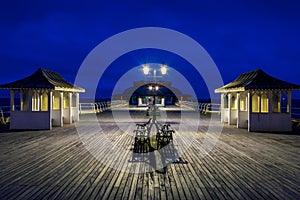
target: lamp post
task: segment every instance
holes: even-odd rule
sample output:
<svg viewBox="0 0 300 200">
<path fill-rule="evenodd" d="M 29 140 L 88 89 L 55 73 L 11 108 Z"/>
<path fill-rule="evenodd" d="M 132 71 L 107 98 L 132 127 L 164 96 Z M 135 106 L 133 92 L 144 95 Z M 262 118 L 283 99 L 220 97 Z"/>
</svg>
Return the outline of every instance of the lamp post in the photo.
<svg viewBox="0 0 300 200">
<path fill-rule="evenodd" d="M 152 121 L 150 127 L 150 131 L 153 124 L 155 124 L 158 132 L 158 125 L 156 119 L 157 110 L 156 105 L 156 95 L 159 89 L 159 87 L 156 82 L 157 82 L 157 78 L 163 78 L 167 73 L 167 66 L 164 64 L 161 65 L 160 69 L 161 75 L 157 75 L 157 71 L 155 68 L 153 71 L 153 75 L 150 74 L 151 69 L 149 65 L 150 64 L 144 64 L 142 69 L 145 76 L 145 77 L 152 78 L 153 78 L 153 83 L 150 82 L 148 89 L 153 92 L 153 100 L 152 117 Z"/>
<path fill-rule="evenodd" d="M 164 64 L 161 65 L 160 68 L 161 75 L 157 75 L 157 71 L 155 68 L 153 71 L 153 75 L 150 74 L 151 69 L 149 65 L 150 64 L 144 64 L 142 69 L 145 76 L 145 77 L 152 78 L 153 78 L 153 84 L 149 84 L 148 89 L 151 91 L 157 91 L 159 90 L 159 86 L 156 84 L 157 80 L 157 78 L 162 78 L 166 76 L 168 67 Z M 155 107 L 156 100 L 155 99 L 156 95 L 154 95 L 154 101 L 153 103 Z M 154 89 L 156 90 L 153 90 Z"/>
</svg>

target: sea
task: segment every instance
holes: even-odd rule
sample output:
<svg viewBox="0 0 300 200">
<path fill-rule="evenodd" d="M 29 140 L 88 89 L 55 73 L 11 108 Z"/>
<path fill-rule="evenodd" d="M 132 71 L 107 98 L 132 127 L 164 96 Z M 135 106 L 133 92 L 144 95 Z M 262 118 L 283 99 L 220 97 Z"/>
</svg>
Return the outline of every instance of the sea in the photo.
<svg viewBox="0 0 300 200">
<path fill-rule="evenodd" d="M 10 99 L 8 98 L 0 98 L 0 118 L 3 112 L 4 117 L 9 117 L 10 105 Z M 292 119 L 296 119 L 300 120 L 300 99 L 293 99 L 292 102 Z M 210 102 L 210 100 L 199 100 L 199 102 Z M 14 100 L 17 102 L 18 102 L 18 99 Z"/>
</svg>

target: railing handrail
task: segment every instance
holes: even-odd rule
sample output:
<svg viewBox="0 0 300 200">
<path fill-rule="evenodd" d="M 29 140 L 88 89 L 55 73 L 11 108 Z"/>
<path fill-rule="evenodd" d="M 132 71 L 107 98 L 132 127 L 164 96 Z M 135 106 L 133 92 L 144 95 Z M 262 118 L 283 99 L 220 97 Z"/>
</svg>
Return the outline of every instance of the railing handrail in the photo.
<svg viewBox="0 0 300 200">
<path fill-rule="evenodd" d="M 80 114 L 91 113 L 98 113 L 115 108 L 121 106 L 128 105 L 129 102 L 128 102 L 124 100 L 113 100 L 111 101 L 104 101 L 88 102 L 80 103 L 79 106 L 79 112 Z"/>
</svg>

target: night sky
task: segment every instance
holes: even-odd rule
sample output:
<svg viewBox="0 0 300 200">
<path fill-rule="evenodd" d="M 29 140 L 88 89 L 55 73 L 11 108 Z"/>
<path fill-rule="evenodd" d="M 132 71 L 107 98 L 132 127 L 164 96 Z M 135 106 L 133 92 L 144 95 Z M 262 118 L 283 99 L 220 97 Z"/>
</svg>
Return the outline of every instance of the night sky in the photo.
<svg viewBox="0 0 300 200">
<path fill-rule="evenodd" d="M 261 68 L 271 75 L 293 83 L 300 84 L 300 11 L 300 2 L 296 1 L 202 1 L 198 0 L 192 1 L 93 1 L 27 1 L 2 1 L 0 8 L 0 36 L 1 40 L 0 51 L 0 84 L 12 81 L 31 74 L 37 69 L 41 67 L 59 72 L 72 83 L 81 64 L 93 48 L 106 39 L 120 32 L 139 27 L 162 27 L 175 30 L 187 35 L 195 40 L 204 47 L 216 64 L 223 78 L 224 83 L 228 83 L 237 77 L 241 73 Z M 109 97 L 115 84 L 122 75 L 132 68 L 147 62 L 163 62 L 183 75 L 190 81 L 199 98 L 207 98 L 207 91 L 200 75 L 193 73 L 192 67 L 185 60 L 174 54 L 157 50 L 145 49 L 126 54 L 113 62 L 99 83 L 98 97 Z M 137 80 L 144 80 L 142 73 Z M 172 84 L 181 89 L 176 81 Z M 168 76 L 166 80 L 174 81 Z M 295 96 L 300 98 L 298 91 Z M 131 83 L 123 87 L 130 87 Z"/>
</svg>

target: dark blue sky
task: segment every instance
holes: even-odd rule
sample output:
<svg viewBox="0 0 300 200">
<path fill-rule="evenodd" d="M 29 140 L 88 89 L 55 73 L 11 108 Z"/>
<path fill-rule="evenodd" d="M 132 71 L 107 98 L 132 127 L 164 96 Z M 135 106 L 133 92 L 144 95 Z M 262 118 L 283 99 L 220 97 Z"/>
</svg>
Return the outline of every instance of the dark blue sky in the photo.
<svg viewBox="0 0 300 200">
<path fill-rule="evenodd" d="M 225 83 L 230 82 L 241 73 L 261 68 L 273 76 L 295 83 L 300 84 L 299 76 L 300 72 L 300 2 L 294 1 L 204 1 L 197 0 L 193 1 L 93 1 L 86 2 L 82 1 L 32 1 L 2 1 L 0 8 L 0 64 L 1 68 L 0 77 L 0 84 L 12 81 L 21 78 L 30 74 L 40 67 L 60 72 L 68 81 L 73 81 L 83 60 L 92 49 L 107 38 L 122 31 L 135 28 L 152 26 L 157 27 L 163 27 L 179 31 L 193 38 L 205 48 L 215 62 L 220 71 Z M 124 57 L 122 61 L 129 69 L 137 64 L 142 62 L 147 56 L 159 62 L 160 54 L 156 52 L 146 51 L 143 53 L 131 54 Z M 188 74 L 187 67 L 176 63 L 178 58 L 171 59 L 171 55 L 164 55 L 162 59 Z M 109 89 L 117 80 L 110 79 L 99 85 L 108 85 L 105 96 L 109 94 Z M 119 70 L 114 70 L 112 65 L 111 73 L 123 72 Z M 195 89 L 200 97 L 202 89 Z M 192 77 L 190 81 L 195 83 L 196 77 Z"/>
</svg>

